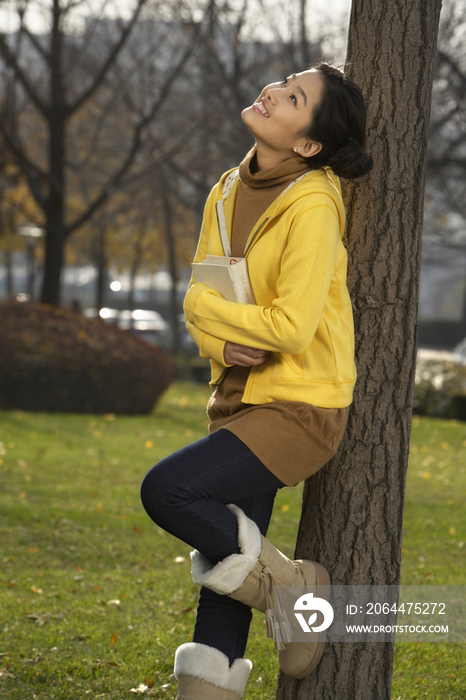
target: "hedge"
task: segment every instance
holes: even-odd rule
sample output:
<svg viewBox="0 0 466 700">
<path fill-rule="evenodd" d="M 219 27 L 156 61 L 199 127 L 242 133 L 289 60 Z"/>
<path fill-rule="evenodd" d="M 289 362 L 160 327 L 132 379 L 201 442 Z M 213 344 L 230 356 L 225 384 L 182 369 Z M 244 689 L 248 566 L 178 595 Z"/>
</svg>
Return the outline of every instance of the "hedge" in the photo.
<svg viewBox="0 0 466 700">
<path fill-rule="evenodd" d="M 13 409 L 88 413 L 149 414 L 159 397 L 169 387 L 174 375 L 174 366 L 164 352 L 128 332 L 106 324 L 100 319 L 88 319 L 74 311 L 31 302 L 0 302 L 0 409 Z"/>
<path fill-rule="evenodd" d="M 414 396 L 414 411 L 421 415 L 466 420 L 466 366 L 462 363 L 452 359 L 434 358 L 425 358 L 418 356 L 416 367 L 416 376 Z"/>
</svg>

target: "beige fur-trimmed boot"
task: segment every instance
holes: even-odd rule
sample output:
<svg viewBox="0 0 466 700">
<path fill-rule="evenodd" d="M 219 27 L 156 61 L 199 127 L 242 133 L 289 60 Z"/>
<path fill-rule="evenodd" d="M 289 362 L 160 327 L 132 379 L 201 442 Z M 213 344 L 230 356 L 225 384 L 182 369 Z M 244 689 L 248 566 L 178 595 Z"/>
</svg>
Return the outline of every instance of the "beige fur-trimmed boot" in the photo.
<svg viewBox="0 0 466 700">
<path fill-rule="evenodd" d="M 196 549 L 191 553 L 192 563 L 192 574 L 194 582 L 204 586 L 218 593 L 227 595 L 257 610 L 266 613 L 267 635 L 275 638 L 276 647 L 279 652 L 279 666 L 283 672 L 296 678 L 303 678 L 310 674 L 320 661 L 324 648 L 323 637 L 319 637 L 318 641 L 302 642 L 291 642 L 291 626 L 282 609 L 274 610 L 274 585 L 314 587 L 315 596 L 328 599 L 330 580 L 328 572 L 320 564 L 305 560 L 292 561 L 262 536 L 256 524 L 237 506 L 231 504 L 227 507 L 235 514 L 238 522 L 238 541 L 241 553 L 231 555 L 214 566 L 200 553 Z"/>
<path fill-rule="evenodd" d="M 221 651 L 206 645 L 192 642 L 181 645 L 176 651 L 175 658 L 174 674 L 178 681 L 178 689 L 177 700 L 239 700 L 243 695 L 252 664 L 248 659 L 237 658 L 230 667 L 228 657 Z"/>
</svg>

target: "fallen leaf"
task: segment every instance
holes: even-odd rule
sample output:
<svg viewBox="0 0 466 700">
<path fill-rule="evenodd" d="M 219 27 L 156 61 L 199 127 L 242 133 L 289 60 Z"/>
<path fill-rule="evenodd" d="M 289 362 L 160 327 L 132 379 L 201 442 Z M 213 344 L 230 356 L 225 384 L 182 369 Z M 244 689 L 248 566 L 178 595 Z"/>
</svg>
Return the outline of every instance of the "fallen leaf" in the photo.
<svg viewBox="0 0 466 700">
<path fill-rule="evenodd" d="M 30 589 L 31 591 L 37 594 L 42 594 L 43 592 L 43 590 L 33 585 Z"/>
<path fill-rule="evenodd" d="M 128 691 L 137 694 L 142 694 L 146 693 L 149 689 L 149 688 L 146 684 L 142 683 L 136 688 L 133 688 Z"/>
<path fill-rule="evenodd" d="M 50 618 L 51 617 L 49 613 L 33 613 L 31 614 L 25 615 L 25 618 L 28 619 L 32 620 L 37 623 L 40 627 L 47 623 Z"/>
<path fill-rule="evenodd" d="M 117 644 L 118 640 L 118 633 L 114 633 L 111 638 L 110 641 L 110 645 L 113 646 Z"/>
</svg>

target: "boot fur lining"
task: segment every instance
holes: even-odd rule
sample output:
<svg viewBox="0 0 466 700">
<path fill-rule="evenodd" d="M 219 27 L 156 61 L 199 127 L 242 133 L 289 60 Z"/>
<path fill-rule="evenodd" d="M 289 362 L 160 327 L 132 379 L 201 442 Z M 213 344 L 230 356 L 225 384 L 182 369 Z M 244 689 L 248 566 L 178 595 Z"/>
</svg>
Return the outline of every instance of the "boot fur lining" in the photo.
<svg viewBox="0 0 466 700">
<path fill-rule="evenodd" d="M 174 672 L 176 679 L 181 675 L 197 677 L 219 688 L 236 692 L 241 696 L 244 692 L 252 664 L 250 660 L 240 658 L 236 659 L 230 668 L 228 657 L 217 649 L 203 644 L 191 642 L 182 645 L 176 650 Z"/>
<path fill-rule="evenodd" d="M 191 551 L 192 567 L 192 577 L 195 583 L 202 585 L 220 594 L 225 595 L 232 593 L 238 589 L 255 566 L 261 553 L 262 545 L 261 534 L 256 524 L 237 506 L 230 503 L 227 507 L 234 513 L 238 522 L 238 543 L 242 554 L 232 554 L 214 566 L 197 550 Z"/>
</svg>

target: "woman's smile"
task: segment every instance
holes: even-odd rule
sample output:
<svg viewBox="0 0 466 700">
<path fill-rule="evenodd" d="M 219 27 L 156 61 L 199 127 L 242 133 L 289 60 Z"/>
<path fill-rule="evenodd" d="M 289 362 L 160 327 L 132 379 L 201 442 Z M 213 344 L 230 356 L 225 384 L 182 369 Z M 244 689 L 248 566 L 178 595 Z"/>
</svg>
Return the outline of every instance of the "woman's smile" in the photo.
<svg viewBox="0 0 466 700">
<path fill-rule="evenodd" d="M 262 99 L 257 102 L 253 104 L 253 109 L 257 112 L 268 118 L 270 116 L 266 105 L 266 99 L 264 96 Z"/>
</svg>

